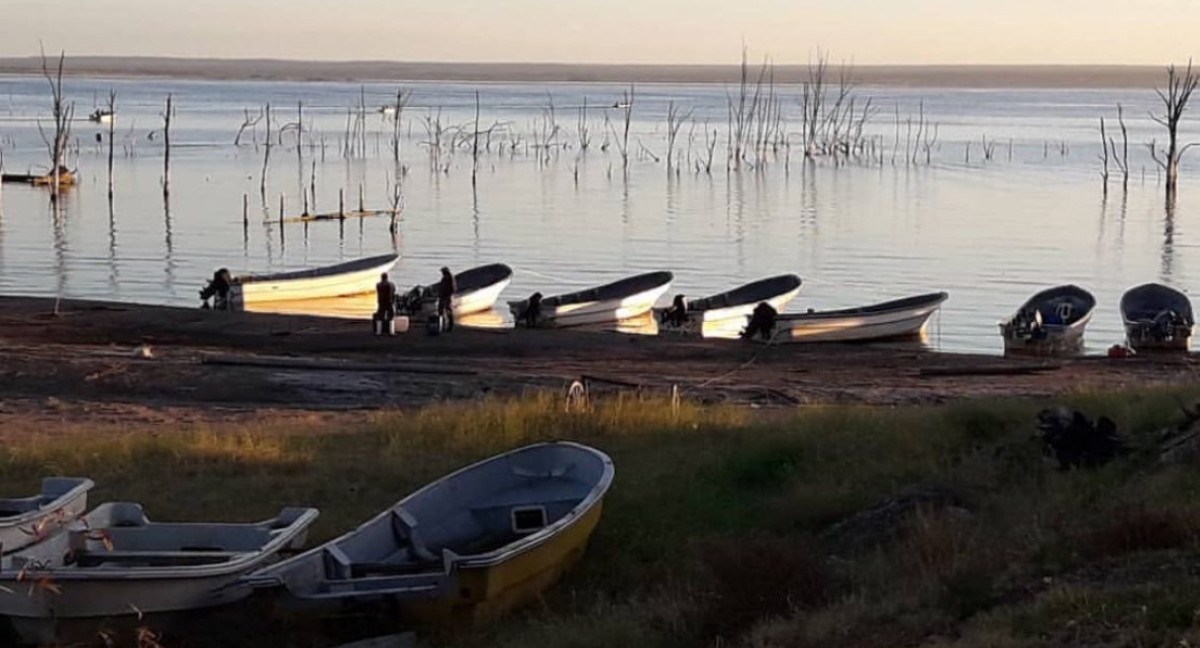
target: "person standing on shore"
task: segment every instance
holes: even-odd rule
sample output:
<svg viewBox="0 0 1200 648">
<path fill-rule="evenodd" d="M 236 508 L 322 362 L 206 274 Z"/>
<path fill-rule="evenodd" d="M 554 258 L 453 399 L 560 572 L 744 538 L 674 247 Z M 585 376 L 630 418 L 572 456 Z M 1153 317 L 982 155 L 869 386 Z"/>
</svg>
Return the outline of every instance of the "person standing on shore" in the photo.
<svg viewBox="0 0 1200 648">
<path fill-rule="evenodd" d="M 395 318 L 396 300 L 396 286 L 390 281 L 387 273 L 382 273 L 380 281 L 376 284 L 377 304 L 377 310 L 375 314 L 376 330 L 377 335 L 386 332 L 390 335 L 395 334 L 391 324 Z"/>
<path fill-rule="evenodd" d="M 442 276 L 438 286 L 438 298 L 437 313 L 439 317 L 443 319 L 445 331 L 451 331 L 454 327 L 454 320 L 452 302 L 453 295 L 457 290 L 456 280 L 448 267 L 442 267 L 441 272 Z"/>
</svg>

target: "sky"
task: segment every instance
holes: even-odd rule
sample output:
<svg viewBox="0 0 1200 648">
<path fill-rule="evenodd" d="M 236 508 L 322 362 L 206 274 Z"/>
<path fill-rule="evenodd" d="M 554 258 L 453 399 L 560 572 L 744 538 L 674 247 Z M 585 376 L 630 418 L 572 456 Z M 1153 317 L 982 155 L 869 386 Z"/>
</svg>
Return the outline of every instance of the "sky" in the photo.
<svg viewBox="0 0 1200 648">
<path fill-rule="evenodd" d="M 121 55 L 328 60 L 704 64 L 737 62 L 743 42 L 755 58 L 768 56 L 778 64 L 805 63 L 818 48 L 859 64 L 1161 64 L 1184 61 L 1200 51 L 1200 0 L 187 0 L 0 0 L 0 56 L 33 56 L 42 41 L 48 51 L 64 50 L 70 55 Z"/>
</svg>

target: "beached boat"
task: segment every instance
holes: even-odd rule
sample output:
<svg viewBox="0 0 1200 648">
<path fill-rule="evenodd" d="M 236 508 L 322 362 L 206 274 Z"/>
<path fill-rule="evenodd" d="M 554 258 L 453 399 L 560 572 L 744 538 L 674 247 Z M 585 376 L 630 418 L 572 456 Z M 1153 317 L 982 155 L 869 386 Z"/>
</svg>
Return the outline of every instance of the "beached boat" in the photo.
<svg viewBox="0 0 1200 648">
<path fill-rule="evenodd" d="M 696 300 L 688 300 L 682 295 L 677 295 L 671 308 L 657 310 L 661 330 L 707 335 L 709 331 L 740 330 L 759 304 L 767 303 L 779 313 L 799 293 L 802 283 L 801 278 L 793 274 L 784 274 L 749 283 L 729 291 Z"/>
<path fill-rule="evenodd" d="M 513 275 L 512 269 L 505 264 L 495 263 L 474 268 L 455 274 L 456 289 L 451 302 L 453 312 L 456 318 L 490 310 L 494 307 L 499 296 L 510 283 Z M 437 283 L 426 286 L 416 286 L 398 300 L 400 304 L 399 312 L 413 316 L 427 316 L 437 314 Z"/>
<path fill-rule="evenodd" d="M 841 342 L 864 341 L 919 336 L 931 317 L 948 297 L 947 292 L 937 292 L 856 308 L 780 315 L 776 320 L 776 328 L 772 340 L 776 342 Z"/>
<path fill-rule="evenodd" d="M 0 553 L 10 553 L 45 539 L 69 524 L 86 510 L 88 491 L 95 485 L 90 479 L 54 477 L 43 479 L 41 493 L 27 498 L 0 499 Z"/>
<path fill-rule="evenodd" d="M 228 285 L 228 296 L 224 305 L 234 310 L 244 310 L 248 304 L 277 301 L 290 301 L 323 299 L 372 293 L 382 273 L 387 272 L 397 263 L 399 256 L 394 254 L 386 254 L 313 269 L 257 275 L 229 275 L 225 281 Z M 219 288 L 215 277 L 213 282 L 201 292 L 201 298 L 218 297 L 217 309 L 222 308 Z"/>
<path fill-rule="evenodd" d="M 1194 314 L 1190 299 L 1180 291 L 1161 284 L 1147 283 L 1128 290 L 1121 298 L 1120 307 L 1128 344 L 1135 350 L 1188 350 L 1194 323 Z"/>
<path fill-rule="evenodd" d="M 454 472 L 418 490 L 357 529 L 326 544 L 249 576 L 247 581 L 258 588 L 282 588 L 284 605 L 339 607 L 356 603 L 394 602 L 404 620 L 431 623 L 492 618 L 535 599 L 581 557 L 601 514 L 602 502 L 615 473 L 610 458 L 595 449 L 566 441 L 533 445 L 506 452 Z"/>
<path fill-rule="evenodd" d="M 673 279 L 673 273 L 660 271 L 638 275 L 591 289 L 544 298 L 538 293 L 524 300 L 509 302 L 509 307 L 517 326 L 572 326 L 613 322 L 634 318 L 651 311 L 658 299 L 668 290 Z"/>
<path fill-rule="evenodd" d="M 1007 352 L 1025 352 L 1054 353 L 1075 351 L 1081 348 L 1085 328 L 1090 321 L 1096 304 L 1095 297 L 1089 292 L 1075 285 L 1063 285 L 1040 291 L 1028 299 L 1010 318 L 999 325 Z"/>
<path fill-rule="evenodd" d="M 67 529 L 23 550 L 0 557 L 0 615 L 6 616 L 25 641 L 54 643 L 57 623 L 198 609 L 234 602 L 251 594 L 252 589 L 240 585 L 243 576 L 274 561 L 281 550 L 300 548 L 308 527 L 317 517 L 316 509 L 288 508 L 274 519 L 254 524 L 156 523 L 148 520 L 139 504 L 107 502 L 73 523 Z"/>
</svg>

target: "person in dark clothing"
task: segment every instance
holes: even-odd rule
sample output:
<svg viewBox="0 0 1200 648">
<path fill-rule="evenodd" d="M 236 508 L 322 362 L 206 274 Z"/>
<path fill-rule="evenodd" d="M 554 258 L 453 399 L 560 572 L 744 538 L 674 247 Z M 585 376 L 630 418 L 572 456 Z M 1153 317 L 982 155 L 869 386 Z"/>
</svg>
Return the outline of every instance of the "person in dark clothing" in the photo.
<svg viewBox="0 0 1200 648">
<path fill-rule="evenodd" d="M 662 323 L 671 325 L 677 327 L 683 326 L 688 320 L 688 305 L 684 295 L 679 294 L 675 296 L 671 307 L 664 311 L 662 318 Z"/>
<path fill-rule="evenodd" d="M 534 292 L 527 301 L 526 307 L 522 312 L 520 316 L 521 322 L 528 328 L 536 328 L 540 319 L 541 313 L 541 301 L 543 297 L 540 292 Z"/>
<path fill-rule="evenodd" d="M 382 325 L 377 328 L 377 332 L 393 330 L 387 324 L 395 319 L 396 305 L 396 286 L 390 281 L 387 273 L 382 273 L 380 281 L 376 284 L 377 304 L 377 310 L 373 319 Z"/>
<path fill-rule="evenodd" d="M 221 268 L 215 272 L 213 277 L 205 288 L 200 291 L 200 295 L 203 301 L 203 309 L 209 308 L 208 301 L 210 298 L 214 298 L 214 308 L 218 310 L 228 310 L 230 306 L 229 299 L 229 293 L 233 279 L 231 273 L 225 268 Z"/>
<path fill-rule="evenodd" d="M 760 335 L 761 339 L 769 341 L 772 337 L 775 329 L 778 311 L 766 302 L 762 302 L 756 306 L 750 318 L 746 328 L 742 332 L 742 339 L 751 340 L 756 334 Z"/>
<path fill-rule="evenodd" d="M 456 280 L 448 267 L 441 268 L 441 279 L 438 285 L 438 299 L 437 312 L 438 316 L 444 318 L 445 326 L 445 331 L 453 331 L 454 321 L 452 303 L 452 299 L 457 290 Z"/>
</svg>

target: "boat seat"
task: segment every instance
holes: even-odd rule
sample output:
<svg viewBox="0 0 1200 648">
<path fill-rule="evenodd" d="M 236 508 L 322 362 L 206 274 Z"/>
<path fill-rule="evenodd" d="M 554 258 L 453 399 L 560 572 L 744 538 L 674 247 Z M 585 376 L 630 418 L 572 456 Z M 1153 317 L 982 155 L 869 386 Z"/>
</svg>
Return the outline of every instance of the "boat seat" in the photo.
<svg viewBox="0 0 1200 648">
<path fill-rule="evenodd" d="M 352 578 L 353 574 L 353 562 L 345 552 L 336 544 L 330 544 L 323 549 L 322 554 L 326 573 L 331 579 L 338 580 L 344 580 Z"/>
<path fill-rule="evenodd" d="M 415 559 L 426 562 L 434 562 L 439 560 L 438 556 L 426 546 L 420 536 L 418 529 L 418 523 L 411 513 L 402 507 L 394 507 L 391 513 L 391 524 L 397 539 L 407 545 Z"/>
</svg>

